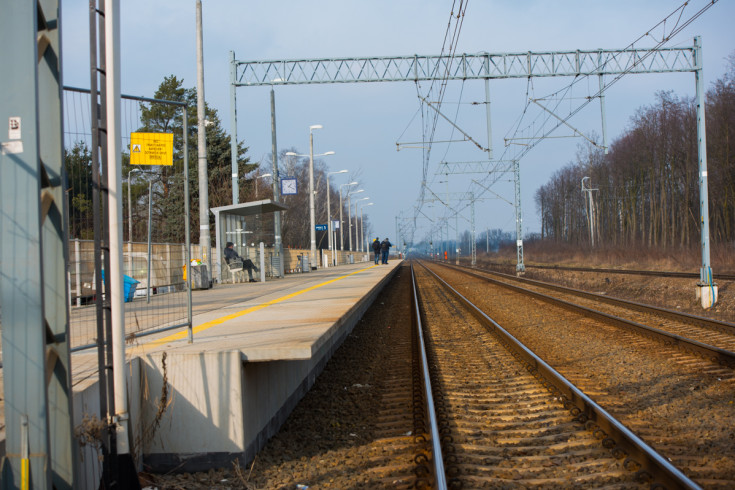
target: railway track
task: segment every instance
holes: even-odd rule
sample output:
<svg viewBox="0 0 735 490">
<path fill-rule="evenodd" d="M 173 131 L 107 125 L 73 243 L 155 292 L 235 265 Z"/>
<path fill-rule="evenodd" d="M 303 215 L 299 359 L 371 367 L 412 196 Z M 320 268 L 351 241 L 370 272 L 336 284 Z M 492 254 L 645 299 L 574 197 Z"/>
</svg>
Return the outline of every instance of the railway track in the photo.
<svg viewBox="0 0 735 490">
<path fill-rule="evenodd" d="M 417 272 L 430 360 L 433 367 L 432 384 L 437 403 L 444 458 L 450 488 L 508 487 L 581 488 L 604 486 L 634 487 L 661 484 L 668 488 L 697 488 L 692 482 L 544 362 L 522 346 L 511 336 L 447 284 L 427 270 Z"/>
<path fill-rule="evenodd" d="M 618 325 L 640 334 L 659 339 L 667 345 L 673 345 L 685 351 L 695 352 L 720 364 L 735 368 L 735 325 L 728 323 L 648 305 L 543 282 L 485 270 L 459 268 L 466 273 L 521 292 L 532 294 L 544 301 L 611 321 Z M 445 267 L 456 268 L 456 266 L 441 264 Z"/>
<path fill-rule="evenodd" d="M 587 272 L 611 274 L 634 275 L 638 275 L 660 277 L 685 278 L 698 279 L 701 274 L 693 272 L 669 271 L 642 270 L 624 269 L 600 268 L 577 267 L 569 266 L 559 266 L 531 265 L 525 264 L 525 269 L 554 270 L 559 271 L 582 272 Z M 735 280 L 735 274 L 723 273 L 713 274 L 714 280 L 722 280 L 731 281 Z M 489 262 L 488 265 L 501 268 L 515 269 L 515 265 Z"/>
<path fill-rule="evenodd" d="M 735 414 L 733 399 L 735 384 L 732 369 L 712 362 L 711 357 L 657 341 L 653 343 L 650 338 L 609 324 L 604 316 L 591 317 L 554 304 L 521 290 L 508 291 L 504 286 L 458 271 L 431 265 L 443 278 L 484 311 L 489 312 L 514 335 L 560 371 L 564 376 L 581 389 L 699 485 L 706 488 L 730 488 L 735 478 L 735 453 L 733 449 Z"/>
</svg>

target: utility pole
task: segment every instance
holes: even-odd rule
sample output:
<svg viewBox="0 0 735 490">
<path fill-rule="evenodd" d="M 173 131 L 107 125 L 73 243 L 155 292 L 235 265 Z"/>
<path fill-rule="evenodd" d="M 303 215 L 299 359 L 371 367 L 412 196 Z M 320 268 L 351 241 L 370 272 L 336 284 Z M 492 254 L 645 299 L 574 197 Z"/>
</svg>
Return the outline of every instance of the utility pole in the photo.
<svg viewBox="0 0 735 490">
<path fill-rule="evenodd" d="M 202 1 L 196 0 L 196 32 L 197 38 L 196 42 L 197 56 L 197 109 L 198 131 L 198 162 L 199 198 L 200 246 L 203 262 L 206 264 L 211 278 L 212 266 L 210 249 L 211 245 L 209 218 L 208 189 L 208 179 L 206 149 L 206 122 L 205 97 L 203 65 Z M 235 154 L 234 161 L 238 158 Z M 190 177 L 186 174 L 185 178 Z"/>
<path fill-rule="evenodd" d="M 272 181 L 273 201 L 280 202 L 280 191 L 279 187 L 280 181 L 278 170 L 278 160 L 277 149 L 276 128 L 275 95 L 272 86 L 270 96 L 271 108 L 272 153 L 273 175 Z M 274 253 L 278 258 L 278 276 L 284 278 L 284 269 L 281 230 L 281 212 L 277 210 L 274 214 L 274 234 L 275 238 L 274 247 Z"/>
<path fill-rule="evenodd" d="M 589 228 L 591 248 L 595 247 L 596 226 L 595 221 L 595 210 L 592 192 L 598 190 L 590 187 L 585 187 L 585 181 L 589 181 L 591 177 L 584 177 L 581 181 L 582 192 L 588 194 L 588 200 L 589 206 L 585 206 L 588 217 L 588 224 Z"/>
</svg>

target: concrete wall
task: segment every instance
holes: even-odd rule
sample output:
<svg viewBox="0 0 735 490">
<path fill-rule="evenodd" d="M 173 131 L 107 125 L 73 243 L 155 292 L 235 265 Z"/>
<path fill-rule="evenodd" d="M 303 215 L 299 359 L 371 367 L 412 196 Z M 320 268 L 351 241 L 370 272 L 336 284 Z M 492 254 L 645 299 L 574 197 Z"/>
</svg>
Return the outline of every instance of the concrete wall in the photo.
<svg viewBox="0 0 735 490">
<path fill-rule="evenodd" d="M 299 401 L 313 384 L 328 361 L 399 267 L 379 283 L 316 341 L 312 347 L 312 358 L 307 360 L 277 360 L 266 362 L 248 362 L 240 351 L 204 352 L 196 354 L 167 354 L 165 370 L 162 354 L 149 355 L 142 358 L 141 381 L 145 387 L 141 404 L 141 431 L 144 437 L 143 462 L 155 471 L 199 471 L 228 464 L 236 458 L 243 465 L 248 464 L 271 436 L 275 434 Z M 160 404 L 161 394 L 168 392 L 168 403 Z M 164 378 L 169 386 L 164 391 Z"/>
</svg>

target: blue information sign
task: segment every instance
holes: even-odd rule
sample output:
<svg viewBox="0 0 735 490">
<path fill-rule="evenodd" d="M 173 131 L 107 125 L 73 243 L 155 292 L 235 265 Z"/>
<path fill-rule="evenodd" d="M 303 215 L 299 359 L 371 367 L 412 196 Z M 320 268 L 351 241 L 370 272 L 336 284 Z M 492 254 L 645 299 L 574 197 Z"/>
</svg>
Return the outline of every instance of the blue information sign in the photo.
<svg viewBox="0 0 735 490">
<path fill-rule="evenodd" d="M 315 226 L 315 230 L 318 231 L 327 231 L 328 227 L 327 224 L 318 224 L 316 225 Z"/>
</svg>

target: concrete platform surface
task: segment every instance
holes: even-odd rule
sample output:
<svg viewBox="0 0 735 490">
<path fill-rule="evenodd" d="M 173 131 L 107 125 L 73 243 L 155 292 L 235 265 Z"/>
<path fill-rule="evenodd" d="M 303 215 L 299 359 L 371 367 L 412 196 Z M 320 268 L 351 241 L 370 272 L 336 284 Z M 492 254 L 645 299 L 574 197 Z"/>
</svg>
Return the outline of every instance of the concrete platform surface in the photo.
<svg viewBox="0 0 735 490">
<path fill-rule="evenodd" d="M 188 343 L 185 330 L 174 334 L 139 339 L 140 344 L 128 349 L 128 353 L 133 356 L 163 351 L 180 354 L 238 350 L 246 362 L 310 359 L 321 346 L 337 322 L 343 317 L 377 284 L 401 262 L 393 261 L 387 265 L 374 265 L 370 262 L 319 270 L 276 281 L 218 286 L 215 291 L 195 291 L 196 314 L 193 318 L 193 343 Z M 216 295 L 211 301 L 206 298 Z"/>
</svg>

